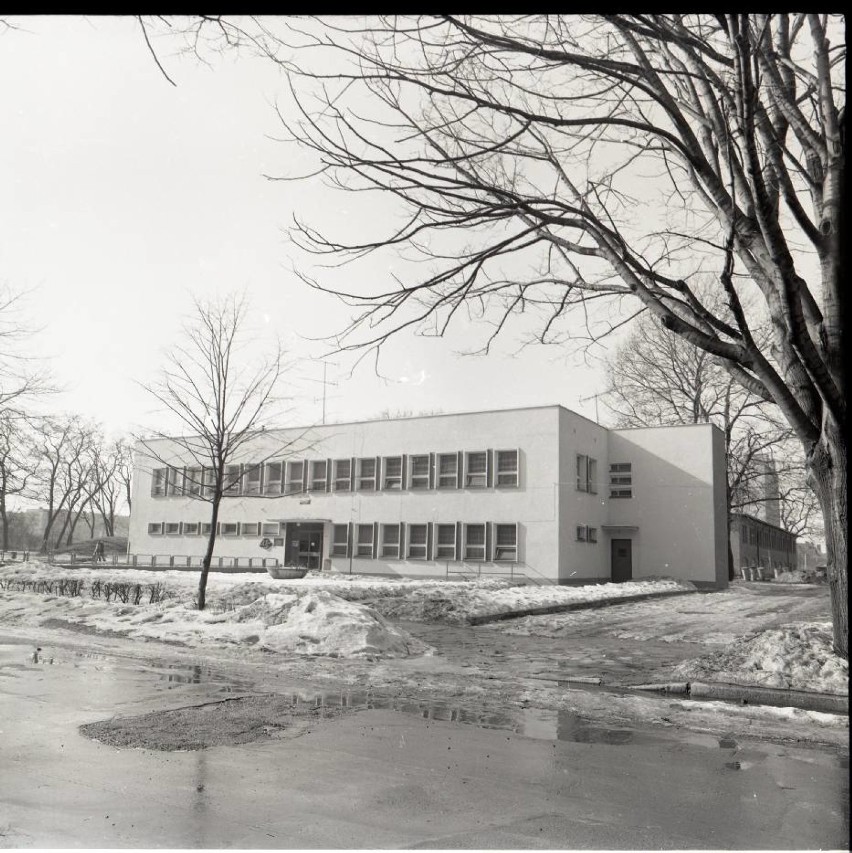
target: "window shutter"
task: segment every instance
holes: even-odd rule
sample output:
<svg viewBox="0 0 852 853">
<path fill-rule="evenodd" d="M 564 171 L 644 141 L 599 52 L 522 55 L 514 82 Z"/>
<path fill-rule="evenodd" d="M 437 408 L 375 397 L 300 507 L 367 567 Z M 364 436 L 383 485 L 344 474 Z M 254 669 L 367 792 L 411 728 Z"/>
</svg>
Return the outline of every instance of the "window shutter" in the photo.
<svg viewBox="0 0 852 853">
<path fill-rule="evenodd" d="M 373 545 L 372 549 L 373 553 L 373 557 L 375 560 L 378 556 L 379 550 L 379 523 L 374 521 L 373 528 Z"/>
<path fill-rule="evenodd" d="M 465 459 L 464 452 L 459 451 L 457 454 L 456 488 L 462 488 L 464 485 L 464 463 Z"/>
<path fill-rule="evenodd" d="M 456 531 L 455 554 L 456 560 L 463 560 L 462 543 L 462 522 L 456 522 Z"/>
<path fill-rule="evenodd" d="M 404 522 L 399 522 L 399 559 L 405 559 L 406 555 L 405 548 L 405 530 L 406 526 Z"/>
<path fill-rule="evenodd" d="M 428 522 L 427 525 L 426 548 L 426 560 L 434 560 L 435 556 L 433 552 L 434 548 L 434 526 L 433 522 Z"/>
<path fill-rule="evenodd" d="M 309 484 L 309 460 L 302 460 L 302 477 L 301 492 L 303 493 L 307 492 Z"/>
<path fill-rule="evenodd" d="M 349 521 L 347 524 L 347 538 L 346 557 L 351 558 L 353 554 L 353 522 Z"/>
<path fill-rule="evenodd" d="M 383 488 L 383 480 L 384 474 L 382 457 L 376 456 L 375 479 L 375 490 L 378 491 Z"/>
<path fill-rule="evenodd" d="M 354 457 L 350 459 L 350 466 L 349 491 L 356 491 L 356 460 Z"/>
<path fill-rule="evenodd" d="M 333 463 L 331 459 L 326 459 L 326 472 L 325 470 L 326 481 L 325 486 L 326 484 L 325 492 L 331 492 L 332 488 L 332 467 Z"/>
<path fill-rule="evenodd" d="M 485 561 L 491 562 L 493 559 L 492 551 L 494 539 L 493 531 L 494 527 L 493 522 L 486 522 L 485 527 L 485 552 L 484 557 Z"/>
<path fill-rule="evenodd" d="M 400 490 L 403 491 L 408 489 L 407 471 L 407 462 L 408 456 L 402 453 L 401 458 L 401 468 L 400 473 L 401 475 Z"/>
<path fill-rule="evenodd" d="M 494 476 L 493 475 L 493 450 L 486 450 L 486 484 L 487 488 L 493 487 Z"/>
<path fill-rule="evenodd" d="M 436 471 L 435 473 L 436 457 L 435 453 L 429 453 L 429 489 L 434 489 L 435 487 Z"/>
</svg>

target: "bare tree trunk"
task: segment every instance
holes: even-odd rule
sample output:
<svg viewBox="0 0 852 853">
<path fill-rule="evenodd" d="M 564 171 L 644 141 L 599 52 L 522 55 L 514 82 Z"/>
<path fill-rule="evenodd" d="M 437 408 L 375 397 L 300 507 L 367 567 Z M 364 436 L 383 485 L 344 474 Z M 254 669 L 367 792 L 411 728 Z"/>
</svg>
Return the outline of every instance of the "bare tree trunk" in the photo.
<svg viewBox="0 0 852 853">
<path fill-rule="evenodd" d="M 5 498 L 5 494 L 0 497 L 0 520 L 2 523 L 2 550 L 8 550 L 8 519 Z"/>
<path fill-rule="evenodd" d="M 834 652 L 848 660 L 848 588 L 847 511 L 846 448 L 842 432 L 833 425 L 826 424 L 819 442 L 814 448 L 809 461 L 809 481 L 820 502 L 824 521 L 827 558 L 827 568 L 834 632 Z"/>
<path fill-rule="evenodd" d="M 206 586 L 215 545 L 220 498 L 215 496 L 212 503 L 211 524 L 211 528 L 208 540 L 206 552 L 203 561 L 199 581 L 197 601 L 197 606 L 199 610 L 204 610 L 206 605 Z"/>
</svg>

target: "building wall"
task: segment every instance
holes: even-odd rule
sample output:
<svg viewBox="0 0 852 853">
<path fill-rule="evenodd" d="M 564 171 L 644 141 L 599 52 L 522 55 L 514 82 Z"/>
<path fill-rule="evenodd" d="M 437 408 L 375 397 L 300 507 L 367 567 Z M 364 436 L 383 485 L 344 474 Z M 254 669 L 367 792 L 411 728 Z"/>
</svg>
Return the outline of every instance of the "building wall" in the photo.
<svg viewBox="0 0 852 853">
<path fill-rule="evenodd" d="M 611 535 L 633 539 L 633 577 L 670 576 L 722 588 L 727 585 L 727 511 L 725 489 L 725 462 L 723 436 L 712 424 L 698 424 L 660 428 L 642 428 L 611 431 L 609 435 L 609 462 L 632 462 L 632 498 L 609 499 L 609 526 L 623 528 Z M 632 527 L 639 528 L 634 533 L 623 532 Z"/>
<path fill-rule="evenodd" d="M 228 497 L 222 503 L 220 521 L 324 520 L 328 523 L 478 523 L 518 523 L 519 569 L 550 580 L 558 580 L 558 533 L 554 465 L 558 453 L 557 440 L 559 406 L 530 409 L 377 421 L 316 427 L 305 433 L 299 430 L 271 431 L 255 438 L 243 461 L 249 463 L 263 458 L 326 459 L 490 450 L 519 450 L 519 484 L 518 488 L 445 489 L 326 493 L 274 497 Z M 151 469 L 162 463 L 144 459 L 142 450 L 135 480 L 130 538 L 130 553 L 199 554 L 203 548 L 204 536 L 149 536 L 147 522 L 203 522 L 209 518 L 210 504 L 187 497 L 151 497 Z M 333 558 L 334 568 L 345 571 L 370 572 L 413 575 L 445 573 L 447 564 L 428 561 Z M 282 556 L 275 551 L 265 552 L 259 547 L 260 537 L 221 537 L 217 541 L 216 554 L 223 556 Z M 183 461 L 178 450 L 165 442 L 157 442 L 156 455 L 172 465 Z M 325 557 L 330 555 L 330 530 L 325 537 Z M 510 570 L 504 563 L 489 566 L 491 571 Z M 449 565 L 450 570 L 461 570 L 461 565 Z"/>
<path fill-rule="evenodd" d="M 727 525 L 724 450 L 721 433 L 710 425 L 611 431 L 560 406 L 362 422 L 257 434 L 240 462 L 255 463 L 263 459 L 334 459 L 434 453 L 518 450 L 520 482 L 516 488 L 464 488 L 362 492 L 312 492 L 271 497 L 226 497 L 221 506 L 219 522 L 322 521 L 325 525 L 323 556 L 339 571 L 435 576 L 450 573 L 523 573 L 536 580 L 567 583 L 611 579 L 611 538 L 631 538 L 634 578 L 664 575 L 720 586 L 727 584 Z M 331 524 L 466 523 L 518 524 L 518 558 L 515 564 L 331 556 Z M 207 538 L 203 536 L 149 535 L 148 522 L 208 522 L 211 505 L 188 496 L 152 497 L 152 468 L 189 463 L 174 444 L 164 441 L 155 443 L 157 462 L 139 451 L 130 528 L 130 554 L 202 555 Z M 218 537 L 215 555 L 227 557 L 276 557 L 283 562 L 283 549 L 262 550 L 260 536 Z M 609 467 L 613 461 L 632 464 L 633 497 L 611 499 Z M 578 485 L 577 455 L 596 463 Z"/>
<path fill-rule="evenodd" d="M 578 583 L 586 581 L 607 581 L 610 577 L 608 545 L 603 529 L 608 519 L 606 492 L 608 465 L 608 450 L 607 429 L 569 410 L 561 409 L 559 427 L 559 535 L 560 579 L 561 583 Z M 578 487 L 577 468 L 577 455 L 596 460 L 596 475 L 589 491 Z M 577 526 L 594 529 L 597 542 L 578 541 Z"/>
<path fill-rule="evenodd" d="M 762 520 L 745 514 L 733 514 L 731 521 L 731 529 L 730 540 L 735 569 L 760 566 L 767 568 L 796 568 L 798 563 L 796 539 L 795 535 L 776 525 L 769 524 Z"/>
</svg>

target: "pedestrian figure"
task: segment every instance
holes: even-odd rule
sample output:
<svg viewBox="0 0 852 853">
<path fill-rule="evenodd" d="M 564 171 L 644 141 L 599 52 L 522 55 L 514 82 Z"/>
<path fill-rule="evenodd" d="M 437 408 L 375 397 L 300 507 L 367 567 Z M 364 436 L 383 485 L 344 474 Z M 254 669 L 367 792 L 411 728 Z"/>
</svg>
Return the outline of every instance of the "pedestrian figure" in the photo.
<svg viewBox="0 0 852 853">
<path fill-rule="evenodd" d="M 95 546 L 94 556 L 95 558 L 95 562 L 105 561 L 104 547 L 104 543 L 99 539 Z"/>
</svg>

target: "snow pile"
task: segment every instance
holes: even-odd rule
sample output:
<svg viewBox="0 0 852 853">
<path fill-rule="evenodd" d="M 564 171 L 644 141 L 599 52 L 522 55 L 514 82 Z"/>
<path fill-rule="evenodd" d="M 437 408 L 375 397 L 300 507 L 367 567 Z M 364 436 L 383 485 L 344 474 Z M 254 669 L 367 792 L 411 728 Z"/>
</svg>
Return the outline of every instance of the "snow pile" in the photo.
<svg viewBox="0 0 852 853">
<path fill-rule="evenodd" d="M 804 570 L 797 569 L 780 572 L 777 577 L 772 578 L 773 582 L 780 583 L 802 584 L 817 583 L 824 581 L 824 576 L 817 572 L 812 570 Z"/>
<path fill-rule="evenodd" d="M 408 633 L 389 624 L 377 613 L 368 607 L 343 600 L 327 592 L 320 592 L 304 594 L 290 609 L 286 620 L 268 627 L 261 640 L 261 646 L 276 651 L 294 651 L 300 654 L 307 654 L 352 657 L 374 656 L 381 657 L 402 657 L 425 652 L 427 648 Z"/>
<path fill-rule="evenodd" d="M 831 622 L 811 622 L 790 624 L 742 637 L 722 651 L 682 663 L 672 672 L 676 679 L 716 681 L 840 694 L 848 693 L 848 662 L 833 653 Z"/>
</svg>

